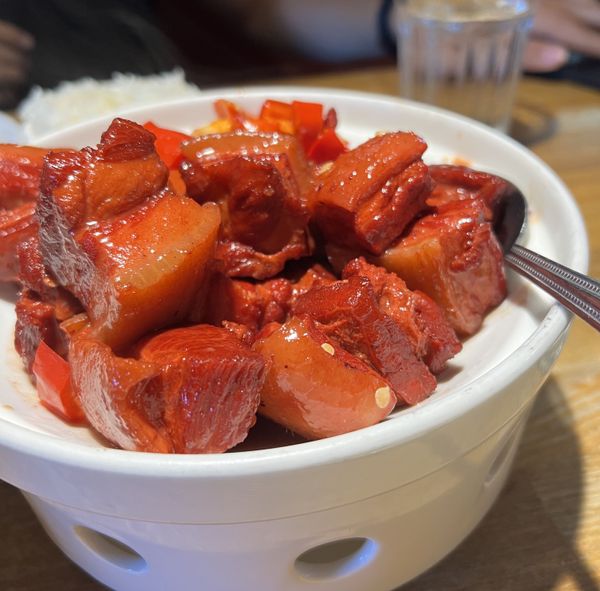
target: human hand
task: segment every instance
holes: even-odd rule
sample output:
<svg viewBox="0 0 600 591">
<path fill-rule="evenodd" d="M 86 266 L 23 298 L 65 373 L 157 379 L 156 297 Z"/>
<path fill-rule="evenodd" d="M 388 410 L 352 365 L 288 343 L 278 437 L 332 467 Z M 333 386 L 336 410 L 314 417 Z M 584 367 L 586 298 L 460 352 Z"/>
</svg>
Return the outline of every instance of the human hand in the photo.
<svg viewBox="0 0 600 591">
<path fill-rule="evenodd" d="M 30 34 L 9 22 L 0 20 L 0 108 L 7 108 L 15 105 L 26 81 L 30 65 L 30 53 L 34 45 L 34 39 Z"/>
<path fill-rule="evenodd" d="M 536 10 L 530 41 L 525 51 L 524 62 L 524 70 L 534 72 L 549 72 L 559 69 L 568 62 L 570 52 L 573 51 L 596 58 L 600 58 L 600 2 L 596 0 L 539 0 L 535 6 Z"/>
</svg>

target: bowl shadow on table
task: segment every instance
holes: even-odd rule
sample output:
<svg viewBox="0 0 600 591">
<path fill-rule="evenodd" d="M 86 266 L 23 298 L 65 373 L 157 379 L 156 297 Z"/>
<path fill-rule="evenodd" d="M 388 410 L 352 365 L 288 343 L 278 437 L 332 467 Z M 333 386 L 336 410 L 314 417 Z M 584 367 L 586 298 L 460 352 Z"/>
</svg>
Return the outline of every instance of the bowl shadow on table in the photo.
<svg viewBox="0 0 600 591">
<path fill-rule="evenodd" d="M 402 591 L 453 591 L 476 590 L 546 591 L 553 589 L 561 581 L 568 580 L 577 591 L 597 591 L 599 587 L 594 575 L 576 547 L 575 542 L 580 519 L 583 499 L 583 469 L 581 452 L 565 402 L 565 396 L 557 381 L 550 378 L 543 387 L 536 402 L 517 455 L 512 473 L 497 502 L 475 531 L 450 555 L 427 573 L 402 587 Z"/>
</svg>

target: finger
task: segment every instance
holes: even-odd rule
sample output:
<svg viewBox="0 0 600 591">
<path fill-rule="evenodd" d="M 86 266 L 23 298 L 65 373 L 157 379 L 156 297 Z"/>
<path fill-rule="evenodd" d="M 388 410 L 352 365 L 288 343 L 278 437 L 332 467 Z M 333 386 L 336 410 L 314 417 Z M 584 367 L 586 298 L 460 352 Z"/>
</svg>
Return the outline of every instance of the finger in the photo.
<svg viewBox="0 0 600 591">
<path fill-rule="evenodd" d="M 547 5 L 545 10 L 540 10 L 534 19 L 534 35 L 551 43 L 562 45 L 569 49 L 578 51 L 584 54 L 600 58 L 600 31 L 586 25 L 581 22 L 570 12 L 563 7 L 550 10 L 551 5 Z"/>
<path fill-rule="evenodd" d="M 8 21 L 0 20 L 0 41 L 8 45 L 27 51 L 31 50 L 35 46 L 35 41 L 32 35 Z"/>
<path fill-rule="evenodd" d="M 13 64 L 22 67 L 26 67 L 30 60 L 30 54 L 14 47 L 0 43 L 0 64 Z"/>
<path fill-rule="evenodd" d="M 595 28 L 600 28 L 600 2 L 597 0 L 584 0 L 574 1 L 572 0 L 568 5 L 571 10 L 579 19 L 582 23 Z"/>
<path fill-rule="evenodd" d="M 600 58 L 600 32 L 585 26 L 576 21 L 565 21 L 563 26 L 555 30 L 553 36 L 553 41 L 561 43 L 571 50 L 575 50 L 593 57 Z"/>
<path fill-rule="evenodd" d="M 562 46 L 541 41 L 531 40 L 528 44 L 525 50 L 523 62 L 523 67 L 526 71 L 539 73 L 550 72 L 557 70 L 564 66 L 568 62 L 569 56 L 569 51 Z"/>
</svg>

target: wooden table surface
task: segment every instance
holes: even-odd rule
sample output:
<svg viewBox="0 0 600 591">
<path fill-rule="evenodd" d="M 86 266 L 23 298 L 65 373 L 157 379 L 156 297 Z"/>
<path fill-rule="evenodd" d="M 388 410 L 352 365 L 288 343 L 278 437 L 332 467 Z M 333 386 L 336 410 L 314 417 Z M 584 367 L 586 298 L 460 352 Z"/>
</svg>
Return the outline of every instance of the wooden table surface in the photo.
<svg viewBox="0 0 600 591">
<path fill-rule="evenodd" d="M 514 471 L 498 502 L 475 532 L 455 551 L 434 569 L 403 588 L 407 591 L 456 591 L 461 590 L 492 591 L 592 591 L 600 587 L 600 336 L 579 320 L 575 320 L 564 350 L 538 399 L 517 457 Z M 585 217 L 591 245 L 590 275 L 600 278 L 600 93 L 573 84 L 528 78 L 521 83 L 515 113 L 516 124 L 514 133 L 558 173 L 575 196 Z M 14 488 L 0 481 L 0 591 L 88 591 L 105 589 L 66 559 L 46 536 L 22 497 Z M 396 73 L 391 67 L 299 78 L 285 82 L 396 94 Z"/>
</svg>

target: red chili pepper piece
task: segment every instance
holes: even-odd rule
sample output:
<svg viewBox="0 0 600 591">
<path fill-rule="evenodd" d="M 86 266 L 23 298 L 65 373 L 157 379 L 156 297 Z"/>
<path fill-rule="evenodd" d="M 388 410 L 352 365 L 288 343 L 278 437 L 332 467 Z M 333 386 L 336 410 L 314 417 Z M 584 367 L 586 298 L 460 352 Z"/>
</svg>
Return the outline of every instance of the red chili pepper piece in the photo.
<svg viewBox="0 0 600 591">
<path fill-rule="evenodd" d="M 317 164 L 321 164 L 325 162 L 332 161 L 336 159 L 347 150 L 345 145 L 335 132 L 333 128 L 325 127 L 309 149 L 307 153 L 308 158 Z"/>
<path fill-rule="evenodd" d="M 41 404 L 64 420 L 73 423 L 85 423 L 85 416 L 79 402 L 72 390 L 69 364 L 42 340 L 37 350 L 32 370 L 36 378 L 37 391 Z"/>
<path fill-rule="evenodd" d="M 183 158 L 181 151 L 181 143 L 191 138 L 191 136 L 172 130 L 159 127 L 149 121 L 142 126 L 156 136 L 155 147 L 158 154 L 161 159 L 169 169 L 177 169 Z"/>
<path fill-rule="evenodd" d="M 297 101 L 293 101 L 291 105 L 292 113 L 292 118 L 296 134 L 307 152 L 319 135 L 323 128 L 323 105 L 318 103 L 313 103 Z"/>
</svg>

